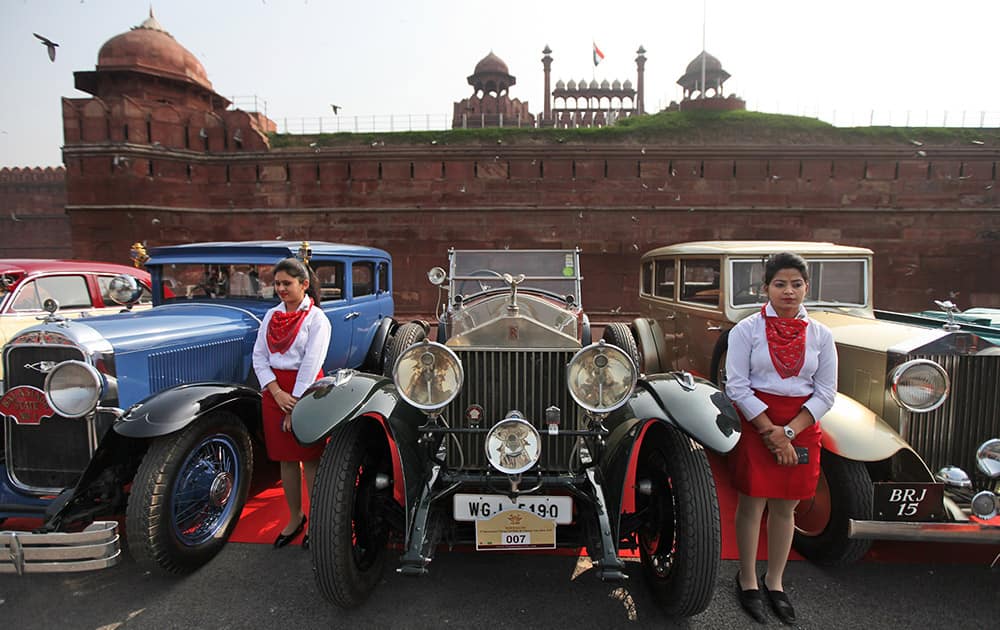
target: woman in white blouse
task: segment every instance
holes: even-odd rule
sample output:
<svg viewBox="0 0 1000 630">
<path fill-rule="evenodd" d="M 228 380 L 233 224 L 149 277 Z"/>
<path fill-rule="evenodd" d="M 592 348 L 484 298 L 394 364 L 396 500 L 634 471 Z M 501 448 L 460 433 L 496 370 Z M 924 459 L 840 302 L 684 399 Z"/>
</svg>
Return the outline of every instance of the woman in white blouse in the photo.
<svg viewBox="0 0 1000 630">
<path fill-rule="evenodd" d="M 293 257 L 278 262 L 273 269 L 274 288 L 282 303 L 267 312 L 259 329 L 253 353 L 253 366 L 262 390 L 262 414 L 265 442 L 269 458 L 280 462 L 282 486 L 289 511 L 289 520 L 274 541 L 274 547 L 281 548 L 291 542 L 305 529 L 307 518 L 302 509 L 302 476 L 305 475 L 307 497 L 312 487 L 324 444 L 301 446 L 291 432 L 291 411 L 307 387 L 320 377 L 331 337 L 331 325 L 318 303 L 316 285 L 310 282 L 310 273 L 305 264 Z M 308 549 L 308 533 L 301 542 Z"/>
<path fill-rule="evenodd" d="M 767 507 L 768 560 L 766 572 L 760 580 L 774 613 L 787 624 L 797 619 L 782 582 L 794 532 L 794 510 L 800 500 L 813 497 L 818 483 L 821 434 L 819 420 L 833 406 L 837 384 L 837 354 L 832 334 L 826 326 L 810 319 L 802 305 L 809 288 L 807 263 L 797 254 L 779 253 L 770 258 L 765 267 L 764 287 L 769 301 L 761 311 L 739 322 L 729 333 L 726 367 L 726 391 L 745 420 L 741 440 L 729 457 L 733 484 L 738 492 L 736 526 L 740 565 L 735 584 L 741 606 L 758 622 L 765 623 L 764 606 L 756 575 L 757 546 L 762 515 Z"/>
</svg>

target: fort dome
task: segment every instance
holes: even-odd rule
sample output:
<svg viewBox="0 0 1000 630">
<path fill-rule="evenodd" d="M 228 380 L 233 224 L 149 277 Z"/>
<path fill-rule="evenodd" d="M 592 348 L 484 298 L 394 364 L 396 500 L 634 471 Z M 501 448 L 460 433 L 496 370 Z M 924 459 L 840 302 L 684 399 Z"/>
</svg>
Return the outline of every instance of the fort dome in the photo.
<svg viewBox="0 0 1000 630">
<path fill-rule="evenodd" d="M 694 72 L 700 73 L 702 66 L 702 59 L 704 56 L 706 71 L 722 71 L 722 66 L 720 61 L 712 55 L 703 51 L 688 64 L 685 74 L 696 73 Z"/>
<path fill-rule="evenodd" d="M 478 62 L 475 67 L 474 74 L 488 73 L 509 74 L 509 70 L 506 63 L 491 51 L 488 55 Z"/>
<path fill-rule="evenodd" d="M 101 48 L 98 55 L 97 71 L 136 71 L 188 83 L 196 84 L 211 91 L 213 87 L 201 62 L 189 51 L 177 42 L 160 24 L 150 9 L 150 16 L 139 25 L 126 32 L 111 38 Z"/>
</svg>

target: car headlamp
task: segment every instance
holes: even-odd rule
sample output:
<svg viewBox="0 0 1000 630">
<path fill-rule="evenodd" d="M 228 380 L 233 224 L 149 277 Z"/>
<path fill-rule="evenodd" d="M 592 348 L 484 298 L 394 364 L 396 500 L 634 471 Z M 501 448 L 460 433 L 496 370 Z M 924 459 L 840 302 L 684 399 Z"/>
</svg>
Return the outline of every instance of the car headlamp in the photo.
<svg viewBox="0 0 1000 630">
<path fill-rule="evenodd" d="M 638 370 L 630 356 L 623 350 L 602 340 L 580 350 L 571 360 L 567 367 L 567 376 L 569 392 L 575 401 L 584 408 L 594 413 L 607 413 L 623 405 L 631 395 L 637 380 Z"/>
<path fill-rule="evenodd" d="M 461 362 L 453 351 L 441 344 L 425 340 L 409 347 L 398 357 L 393 370 L 394 382 L 401 397 L 411 405 L 423 410 L 437 410 L 447 405 L 459 394 L 463 383 L 464 373 Z"/>
<path fill-rule="evenodd" d="M 45 395 L 49 404 L 59 415 L 69 418 L 77 418 L 88 414 L 96 408 L 104 389 L 104 379 L 94 367 L 81 361 L 72 360 L 59 363 L 46 375 L 44 386 Z"/>
<path fill-rule="evenodd" d="M 916 359 L 901 364 L 893 372 L 891 378 L 891 396 L 899 405 L 913 412 L 929 412 L 940 406 L 946 400 L 950 387 L 948 375 L 942 367 L 933 361 L 925 359 Z"/>
<path fill-rule="evenodd" d="M 991 479 L 996 479 L 1000 478 L 1000 439 L 995 438 L 986 441 L 978 448 L 976 453 L 977 467 Z"/>
<path fill-rule="evenodd" d="M 108 293 L 112 300 L 120 305 L 126 305 L 136 302 L 141 296 L 142 289 L 138 282 L 133 276 L 126 274 L 119 274 L 111 279 L 108 285 Z"/>
<path fill-rule="evenodd" d="M 496 470 L 508 474 L 516 474 L 526 471 L 535 465 L 541 456 L 541 441 L 538 431 L 528 422 L 522 419 L 514 417 L 508 417 L 497 423 L 488 431 L 485 444 L 486 455 L 489 462 Z"/>
</svg>

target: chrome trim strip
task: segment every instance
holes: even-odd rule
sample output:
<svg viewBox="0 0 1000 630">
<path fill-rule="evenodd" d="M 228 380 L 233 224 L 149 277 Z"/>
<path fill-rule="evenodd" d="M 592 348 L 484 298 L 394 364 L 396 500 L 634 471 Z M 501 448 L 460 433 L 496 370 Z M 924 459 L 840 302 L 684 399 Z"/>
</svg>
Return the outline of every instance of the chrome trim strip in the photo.
<svg viewBox="0 0 1000 630">
<path fill-rule="evenodd" d="M 993 544 L 1000 544 L 1000 526 L 994 526 L 972 522 L 948 522 L 944 523 L 920 522 L 862 521 L 850 519 L 848 537 L 854 539 L 870 539 L 908 541 L 915 540 L 934 542 L 951 542 Z"/>
</svg>

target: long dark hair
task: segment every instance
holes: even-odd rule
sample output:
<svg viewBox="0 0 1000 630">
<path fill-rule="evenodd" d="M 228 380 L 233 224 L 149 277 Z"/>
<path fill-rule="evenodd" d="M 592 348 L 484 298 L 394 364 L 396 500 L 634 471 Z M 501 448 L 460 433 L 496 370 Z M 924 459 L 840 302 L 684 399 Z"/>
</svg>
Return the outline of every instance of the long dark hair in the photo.
<svg viewBox="0 0 1000 630">
<path fill-rule="evenodd" d="M 272 278 L 279 272 L 283 272 L 294 278 L 298 279 L 301 282 L 308 280 L 309 285 L 306 291 L 307 295 L 316 303 L 320 302 L 319 286 L 319 282 L 317 277 L 307 265 L 297 258 L 291 257 L 282 260 L 275 264 L 272 270 Z"/>
<path fill-rule="evenodd" d="M 802 257 L 797 254 L 789 252 L 781 252 L 770 256 L 765 265 L 764 276 L 764 284 L 768 286 L 779 270 L 786 269 L 794 269 L 799 271 L 806 282 L 809 281 L 808 267 L 806 261 Z"/>
</svg>

